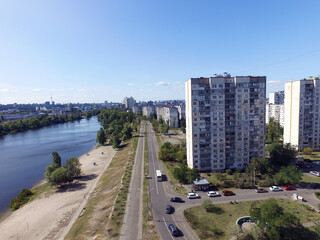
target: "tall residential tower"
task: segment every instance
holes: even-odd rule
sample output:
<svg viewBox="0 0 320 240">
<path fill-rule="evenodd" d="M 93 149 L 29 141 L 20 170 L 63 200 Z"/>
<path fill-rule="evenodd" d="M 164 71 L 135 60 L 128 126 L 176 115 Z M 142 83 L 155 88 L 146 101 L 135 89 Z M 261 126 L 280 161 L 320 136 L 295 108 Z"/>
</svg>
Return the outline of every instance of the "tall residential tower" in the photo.
<svg viewBox="0 0 320 240">
<path fill-rule="evenodd" d="M 320 77 L 317 78 L 305 79 L 297 81 L 293 81 L 285 83 L 285 108 L 284 131 L 284 143 L 289 143 L 300 151 L 301 151 L 306 147 L 310 147 L 314 150 L 320 151 L 320 97 Z"/>
<path fill-rule="evenodd" d="M 266 90 L 266 77 L 239 76 L 233 77 L 226 73 L 222 75 L 217 75 L 207 78 L 192 78 L 186 81 L 185 85 L 186 97 L 186 127 L 187 149 L 187 163 L 190 168 L 196 168 L 202 171 L 222 171 L 228 168 L 243 168 L 254 158 L 261 158 L 265 157 L 265 112 Z"/>
</svg>

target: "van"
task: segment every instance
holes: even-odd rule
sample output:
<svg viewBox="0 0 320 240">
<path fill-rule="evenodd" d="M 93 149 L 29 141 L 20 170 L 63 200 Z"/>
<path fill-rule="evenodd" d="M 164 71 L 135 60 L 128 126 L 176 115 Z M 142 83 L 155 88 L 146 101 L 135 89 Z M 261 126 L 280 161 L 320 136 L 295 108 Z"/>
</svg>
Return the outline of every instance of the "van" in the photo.
<svg viewBox="0 0 320 240">
<path fill-rule="evenodd" d="M 314 175 L 318 177 L 320 176 L 320 172 L 316 171 L 310 171 L 310 174 Z"/>
</svg>

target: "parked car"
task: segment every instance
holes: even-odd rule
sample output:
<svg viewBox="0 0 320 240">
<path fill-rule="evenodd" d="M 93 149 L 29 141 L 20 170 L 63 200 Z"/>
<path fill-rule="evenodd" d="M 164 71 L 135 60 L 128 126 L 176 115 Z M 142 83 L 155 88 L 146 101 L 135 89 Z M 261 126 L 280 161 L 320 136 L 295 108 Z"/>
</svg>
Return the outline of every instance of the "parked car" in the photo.
<svg viewBox="0 0 320 240">
<path fill-rule="evenodd" d="M 217 197 L 222 195 L 218 192 L 214 191 L 210 191 L 206 194 L 210 197 Z"/>
<path fill-rule="evenodd" d="M 185 202 L 179 197 L 174 197 L 169 200 L 172 202 Z"/>
<path fill-rule="evenodd" d="M 269 189 L 272 191 L 283 191 L 283 189 L 277 186 L 271 186 Z"/>
<path fill-rule="evenodd" d="M 304 159 L 305 162 L 312 162 L 312 160 L 310 159 Z"/>
<path fill-rule="evenodd" d="M 284 186 L 283 189 L 288 190 L 296 190 L 296 188 L 292 186 L 288 185 L 286 186 Z"/>
<path fill-rule="evenodd" d="M 187 198 L 191 199 L 200 198 L 200 196 L 196 193 L 191 192 L 187 194 Z"/>
<path fill-rule="evenodd" d="M 167 214 L 168 214 L 172 213 L 174 209 L 171 205 L 167 205 L 165 211 Z"/>
<path fill-rule="evenodd" d="M 229 190 L 224 190 L 223 193 L 224 196 L 231 196 L 235 194 L 231 191 Z"/>
<path fill-rule="evenodd" d="M 310 171 L 310 174 L 314 175 L 319 177 L 320 176 L 320 172 L 316 171 Z"/>
<path fill-rule="evenodd" d="M 320 187 L 320 183 L 311 183 L 310 187 L 313 189 L 319 189 Z"/>
<path fill-rule="evenodd" d="M 172 236 L 178 236 L 178 228 L 173 224 L 169 224 L 168 226 L 169 232 L 170 232 Z"/>
<path fill-rule="evenodd" d="M 261 188 L 257 188 L 255 191 L 258 193 L 264 193 L 269 192 L 265 189 Z"/>
</svg>

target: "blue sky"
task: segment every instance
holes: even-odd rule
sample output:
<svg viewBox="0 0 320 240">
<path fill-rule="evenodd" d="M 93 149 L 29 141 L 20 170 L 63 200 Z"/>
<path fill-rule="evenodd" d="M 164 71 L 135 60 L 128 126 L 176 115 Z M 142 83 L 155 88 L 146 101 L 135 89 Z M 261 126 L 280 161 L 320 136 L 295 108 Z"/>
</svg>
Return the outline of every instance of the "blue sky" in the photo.
<svg viewBox="0 0 320 240">
<path fill-rule="evenodd" d="M 51 91 L 55 101 L 60 103 L 75 102 L 102 102 L 106 101 L 120 102 L 124 96 L 132 96 L 138 100 L 184 99 L 184 81 L 191 77 L 209 76 L 227 71 L 233 75 L 252 75 L 267 76 L 267 92 L 283 90 L 285 81 L 320 75 L 320 22 L 319 18 L 320 0 L 298 1 L 292 0 L 288 1 L 206 0 L 199 1 L 183 0 L 164 0 L 160 1 L 140 0 L 89 1 L 77 0 L 27 0 L 0 0 L 0 104 L 15 103 L 40 103 L 50 100 Z"/>
</svg>

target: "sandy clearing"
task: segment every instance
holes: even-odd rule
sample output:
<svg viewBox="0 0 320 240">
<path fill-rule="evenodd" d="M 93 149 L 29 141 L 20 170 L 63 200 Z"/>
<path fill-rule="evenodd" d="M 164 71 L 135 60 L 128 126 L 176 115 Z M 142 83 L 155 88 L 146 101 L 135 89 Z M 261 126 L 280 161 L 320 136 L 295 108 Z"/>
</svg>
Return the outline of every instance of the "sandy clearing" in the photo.
<svg viewBox="0 0 320 240">
<path fill-rule="evenodd" d="M 82 165 L 82 175 L 84 177 L 76 181 L 68 191 L 59 191 L 45 198 L 41 197 L 26 205 L 13 213 L 6 219 L 0 223 L 0 239 L 28 240 L 31 239 L 35 240 L 40 239 L 58 239 L 61 234 L 66 228 L 74 215 L 87 199 L 90 190 L 94 188 L 100 175 L 101 175 L 103 171 L 110 163 L 115 152 L 111 146 L 104 146 L 94 149 L 80 157 L 79 159 Z M 95 167 L 92 162 L 97 162 Z"/>
</svg>

